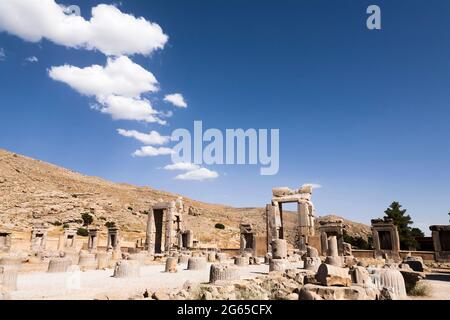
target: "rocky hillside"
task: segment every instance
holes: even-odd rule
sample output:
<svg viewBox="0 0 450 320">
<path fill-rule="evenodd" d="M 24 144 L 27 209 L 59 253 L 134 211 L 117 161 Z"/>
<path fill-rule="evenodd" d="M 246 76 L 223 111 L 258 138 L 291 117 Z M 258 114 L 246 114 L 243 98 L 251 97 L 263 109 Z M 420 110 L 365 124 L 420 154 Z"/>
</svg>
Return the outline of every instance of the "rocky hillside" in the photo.
<svg viewBox="0 0 450 320">
<path fill-rule="evenodd" d="M 94 224 L 103 225 L 107 222 L 114 221 L 129 237 L 143 235 L 147 218 L 146 214 L 150 206 L 156 202 L 176 199 L 179 195 L 152 189 L 148 187 L 138 187 L 127 184 L 117 184 L 95 177 L 86 176 L 51 164 L 19 155 L 0 149 L 0 223 L 2 229 L 18 231 L 28 230 L 35 221 L 44 221 L 54 225 L 54 229 L 63 228 L 59 225 L 67 223 L 77 226 L 82 213 L 91 213 L 95 219 Z M 193 229 L 198 239 L 203 242 L 211 242 L 223 247 L 238 247 L 239 222 L 243 221 L 253 223 L 259 233 L 264 234 L 265 227 L 264 208 L 235 208 L 210 204 L 184 198 L 185 212 L 184 219 L 188 228 Z M 361 226 L 356 229 L 358 234 L 364 234 L 370 232 L 367 226 L 345 221 L 350 226 Z M 225 230 L 214 229 L 215 223 L 222 223 L 226 226 Z M 288 223 L 291 219 L 287 219 L 288 229 L 292 229 L 293 223 Z"/>
</svg>

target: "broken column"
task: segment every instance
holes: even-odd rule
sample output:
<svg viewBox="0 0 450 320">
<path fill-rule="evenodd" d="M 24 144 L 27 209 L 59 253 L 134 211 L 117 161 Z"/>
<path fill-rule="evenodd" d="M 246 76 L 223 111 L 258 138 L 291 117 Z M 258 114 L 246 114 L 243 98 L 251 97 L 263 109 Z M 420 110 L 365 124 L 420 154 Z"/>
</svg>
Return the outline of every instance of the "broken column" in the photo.
<svg viewBox="0 0 450 320">
<path fill-rule="evenodd" d="M 135 260 L 121 260 L 116 263 L 116 265 L 114 271 L 113 277 L 118 278 L 132 278 L 139 277 L 140 275 L 140 265 L 139 261 Z"/>
<path fill-rule="evenodd" d="M 210 283 L 214 284 L 218 281 L 229 281 L 238 280 L 239 278 L 239 273 L 238 268 L 234 267 L 236 266 L 221 264 L 212 264 L 210 270 Z"/>
<path fill-rule="evenodd" d="M 283 271 L 287 268 L 288 264 L 287 257 L 287 241 L 282 239 L 277 239 L 272 242 L 271 246 L 272 250 L 272 258 L 269 262 L 269 271 Z"/>
<path fill-rule="evenodd" d="M 328 249 L 327 250 L 327 256 L 325 262 L 327 264 L 335 266 L 342 266 L 342 260 L 338 253 L 337 241 L 337 237 L 335 236 L 329 236 L 328 238 L 327 245 Z"/>
<path fill-rule="evenodd" d="M 190 270 L 201 270 L 206 269 L 207 263 L 206 264 L 206 259 L 203 257 L 190 257 L 188 261 L 188 265 L 187 269 Z"/>
<path fill-rule="evenodd" d="M 72 259 L 69 257 L 61 256 L 63 257 L 59 257 L 50 259 L 49 264 L 47 271 L 49 273 L 62 273 L 67 272 L 68 268 L 72 265 Z"/>
<path fill-rule="evenodd" d="M 177 266 L 178 258 L 174 257 L 170 257 L 166 259 L 165 272 L 170 273 L 176 273 L 177 271 Z"/>
</svg>

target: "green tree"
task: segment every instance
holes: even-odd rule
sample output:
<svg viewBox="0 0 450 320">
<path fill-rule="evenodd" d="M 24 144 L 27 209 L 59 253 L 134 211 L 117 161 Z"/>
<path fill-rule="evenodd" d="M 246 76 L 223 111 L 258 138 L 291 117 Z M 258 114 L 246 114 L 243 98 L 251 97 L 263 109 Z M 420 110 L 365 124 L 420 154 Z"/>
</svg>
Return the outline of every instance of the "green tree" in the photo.
<svg viewBox="0 0 450 320">
<path fill-rule="evenodd" d="M 81 216 L 81 217 L 83 221 L 83 226 L 88 226 L 93 223 L 94 218 L 93 217 L 93 216 L 88 213 L 83 213 Z"/>
<path fill-rule="evenodd" d="M 420 229 L 410 227 L 413 223 L 410 215 L 406 214 L 407 209 L 402 209 L 402 207 L 399 203 L 394 201 L 390 206 L 385 212 L 386 217 L 393 219 L 394 224 L 397 226 L 400 240 L 400 246 L 402 250 L 407 250 L 414 249 L 418 248 L 418 244 L 416 240 L 415 241 L 415 236 L 421 235 L 422 237 L 423 233 Z"/>
</svg>

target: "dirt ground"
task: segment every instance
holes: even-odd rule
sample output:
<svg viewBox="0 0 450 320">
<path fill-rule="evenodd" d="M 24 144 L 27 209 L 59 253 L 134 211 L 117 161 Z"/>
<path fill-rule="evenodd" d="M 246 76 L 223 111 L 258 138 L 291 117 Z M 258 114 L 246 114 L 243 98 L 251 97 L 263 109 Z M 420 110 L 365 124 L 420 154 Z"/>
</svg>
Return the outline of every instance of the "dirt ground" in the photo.
<svg viewBox="0 0 450 320">
<path fill-rule="evenodd" d="M 18 279 L 18 290 L 12 293 L 12 299 L 20 300 L 24 299 L 31 300 L 37 299 L 41 300 L 45 299 L 54 300 L 88 300 L 96 298 L 103 298 L 106 296 L 113 299 L 126 299 L 134 295 L 138 295 L 142 296 L 146 289 L 150 292 L 162 289 L 173 289 L 182 287 L 187 280 L 193 283 L 209 282 L 209 274 L 210 264 L 208 264 L 206 269 L 198 271 L 191 271 L 186 269 L 187 265 L 178 265 L 178 273 L 164 273 L 165 266 L 161 264 L 141 266 L 141 274 L 139 278 L 134 278 L 120 279 L 112 277 L 113 273 L 113 269 L 101 270 L 94 270 L 77 273 L 47 273 L 43 271 L 20 273 Z M 241 278 L 252 278 L 268 272 L 268 266 L 263 264 L 243 267 L 240 268 L 240 274 Z M 72 283 L 77 283 L 77 275 L 79 275 L 79 288 Z"/>
<path fill-rule="evenodd" d="M 209 279 L 209 263 L 206 269 L 199 271 L 190 271 L 185 264 L 179 265 L 177 273 L 165 273 L 163 264 L 141 266 L 141 274 L 139 278 L 118 279 L 113 277 L 113 269 L 101 270 L 93 270 L 75 273 L 47 273 L 44 268 L 29 268 L 22 270 L 18 278 L 18 290 L 11 293 L 11 298 L 15 300 L 76 300 L 107 299 L 127 299 L 131 297 L 142 297 L 143 293 L 147 290 L 151 293 L 157 290 L 168 290 L 181 288 L 186 281 L 196 284 L 201 283 L 207 283 Z M 426 280 L 421 280 L 427 287 L 428 296 L 408 297 L 414 300 L 450 300 L 450 272 L 434 272 L 427 274 Z M 240 278 L 253 278 L 268 273 L 268 265 L 264 264 L 240 267 Z M 300 267 L 300 265 L 293 264 L 293 266 Z"/>
</svg>

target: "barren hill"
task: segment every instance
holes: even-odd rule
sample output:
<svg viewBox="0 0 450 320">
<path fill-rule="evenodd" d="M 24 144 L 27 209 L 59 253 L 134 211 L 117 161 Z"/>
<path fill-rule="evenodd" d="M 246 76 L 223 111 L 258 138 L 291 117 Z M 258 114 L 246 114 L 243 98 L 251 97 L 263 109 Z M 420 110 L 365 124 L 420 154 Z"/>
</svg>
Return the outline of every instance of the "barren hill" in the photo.
<svg viewBox="0 0 450 320">
<path fill-rule="evenodd" d="M 0 224 L 2 229 L 21 231 L 28 230 L 35 221 L 44 221 L 54 225 L 56 229 L 61 228 L 61 224 L 79 224 L 79 220 L 82 213 L 91 213 L 95 219 L 94 224 L 103 225 L 107 222 L 114 221 L 129 236 L 138 236 L 144 233 L 147 218 L 146 214 L 150 206 L 156 202 L 176 199 L 179 195 L 157 190 L 147 187 L 138 187 L 127 184 L 113 183 L 100 178 L 87 176 L 51 164 L 36 160 L 0 149 Z M 221 247 L 237 247 L 239 242 L 239 222 L 244 221 L 253 223 L 259 233 L 263 234 L 265 229 L 264 208 L 237 208 L 200 202 L 187 198 L 183 198 L 185 212 L 184 219 L 188 228 L 194 230 L 197 239 L 203 242 L 212 242 Z M 348 230 L 363 236 L 371 231 L 367 226 L 346 221 L 347 225 L 351 226 Z M 213 227 L 217 223 L 221 223 L 226 226 L 225 230 L 220 230 Z M 288 229 L 292 228 L 293 224 L 288 217 Z"/>
</svg>

